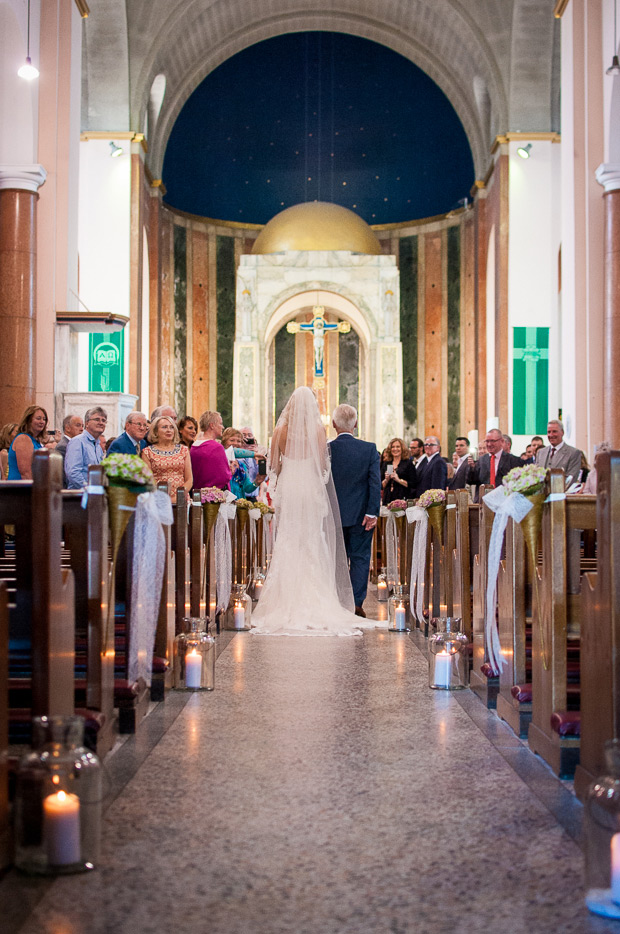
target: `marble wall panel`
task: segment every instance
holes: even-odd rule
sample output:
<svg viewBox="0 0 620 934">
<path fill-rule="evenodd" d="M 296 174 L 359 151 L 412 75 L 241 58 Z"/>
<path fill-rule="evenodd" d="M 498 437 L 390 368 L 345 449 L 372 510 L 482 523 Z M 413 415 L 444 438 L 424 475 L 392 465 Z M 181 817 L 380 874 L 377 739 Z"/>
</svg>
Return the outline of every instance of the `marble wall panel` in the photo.
<svg viewBox="0 0 620 934">
<path fill-rule="evenodd" d="M 462 430 L 465 434 L 476 427 L 476 324 L 474 286 L 475 270 L 475 234 L 473 216 L 461 226 L 461 336 L 460 421 Z"/>
<path fill-rule="evenodd" d="M 156 406 L 159 396 L 162 363 L 160 347 L 161 285 L 161 244 L 162 240 L 160 195 L 158 191 L 154 196 L 150 197 L 145 221 L 147 228 L 147 235 L 149 255 L 149 411 Z"/>
<path fill-rule="evenodd" d="M 209 388 L 209 345 L 211 337 L 209 330 L 208 313 L 208 254 L 207 233 L 202 230 L 192 229 L 192 263 L 191 278 L 192 298 L 193 376 L 188 399 L 189 412 L 196 417 L 208 409 Z"/>
<path fill-rule="evenodd" d="M 164 404 L 173 398 L 173 327 L 173 296 L 172 292 L 173 280 L 173 245 L 172 240 L 173 224 L 167 216 L 162 220 L 161 241 L 161 311 L 159 325 L 160 365 L 158 369 L 159 386 L 155 402 L 159 404 Z"/>
<path fill-rule="evenodd" d="M 235 332 L 235 296 L 236 292 L 235 271 L 235 237 L 216 235 L 216 279 L 217 301 L 217 409 L 221 413 L 225 426 L 232 425 L 233 375 L 233 352 Z"/>
<path fill-rule="evenodd" d="M 175 224 L 173 234 L 174 262 L 174 333 L 173 337 L 174 345 L 174 406 L 178 414 L 185 414 L 187 409 L 187 232 L 185 227 Z"/>
<path fill-rule="evenodd" d="M 425 420 L 424 435 L 436 435 L 442 439 L 442 449 L 445 448 L 446 439 L 441 438 L 445 428 L 441 423 L 442 397 L 442 348 L 444 336 L 442 332 L 442 233 L 425 234 L 425 339 L 424 362 L 425 397 Z"/>
<path fill-rule="evenodd" d="M 338 334 L 339 354 L 338 397 L 338 404 L 345 403 L 354 407 L 359 411 L 360 407 L 360 344 L 359 335 L 352 329 L 347 333 Z"/>
<path fill-rule="evenodd" d="M 296 335 L 288 333 L 287 328 L 283 327 L 277 332 L 274 342 L 275 349 L 274 384 L 275 411 L 274 424 L 279 417 L 285 405 L 296 386 L 295 377 L 295 347 Z"/>
<path fill-rule="evenodd" d="M 447 359 L 447 447 L 443 454 L 449 457 L 454 449 L 455 438 L 462 432 L 461 425 L 461 261 L 461 226 L 454 226 L 447 229 L 447 331 L 446 335 Z"/>
<path fill-rule="evenodd" d="M 399 243 L 400 295 L 400 333 L 403 350 L 403 413 L 406 436 L 417 434 L 418 429 L 418 280 L 419 276 L 418 261 L 418 236 L 412 235 L 401 239 Z"/>
</svg>

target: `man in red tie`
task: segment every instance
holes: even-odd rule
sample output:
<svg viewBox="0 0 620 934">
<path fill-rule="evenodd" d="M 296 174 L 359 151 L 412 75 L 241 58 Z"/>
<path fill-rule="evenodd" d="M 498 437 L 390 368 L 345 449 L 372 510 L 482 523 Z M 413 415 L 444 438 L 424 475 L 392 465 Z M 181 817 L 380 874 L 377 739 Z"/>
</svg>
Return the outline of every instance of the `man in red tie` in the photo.
<svg viewBox="0 0 620 934">
<path fill-rule="evenodd" d="M 500 486 L 503 478 L 513 467 L 522 466 L 519 458 L 504 450 L 502 432 L 498 429 L 491 429 L 487 432 L 485 440 L 487 452 L 476 463 L 470 455 L 468 459 L 469 468 L 467 476 L 467 483 L 476 486 L 482 485 L 496 487 Z"/>
</svg>

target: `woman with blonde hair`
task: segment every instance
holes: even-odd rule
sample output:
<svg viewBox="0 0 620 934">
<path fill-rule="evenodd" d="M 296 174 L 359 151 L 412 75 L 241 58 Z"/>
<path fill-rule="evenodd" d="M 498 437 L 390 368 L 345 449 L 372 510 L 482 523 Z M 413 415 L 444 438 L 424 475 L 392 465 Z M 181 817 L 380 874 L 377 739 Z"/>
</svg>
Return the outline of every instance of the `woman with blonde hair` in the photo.
<svg viewBox="0 0 620 934">
<path fill-rule="evenodd" d="M 31 405 L 26 408 L 18 425 L 17 432 L 9 448 L 8 457 L 8 480 L 32 479 L 32 463 L 34 451 L 43 448 L 47 438 L 47 427 L 48 419 L 47 412 L 41 406 Z"/>
<path fill-rule="evenodd" d="M 141 455 L 152 471 L 156 483 L 168 482 L 171 501 L 176 503 L 178 489 L 185 489 L 187 495 L 191 489 L 193 484 L 192 471 L 189 448 L 180 443 L 179 433 L 176 424 L 170 416 L 159 416 L 153 420 L 147 436 L 150 446 L 144 448 Z"/>
<path fill-rule="evenodd" d="M 394 500 L 399 499 L 407 500 L 415 498 L 416 476 L 416 468 L 407 456 L 407 450 L 403 440 L 399 438 L 392 438 L 387 447 L 388 455 L 386 460 L 381 462 L 382 498 L 383 505 L 387 505 Z"/>
<path fill-rule="evenodd" d="M 0 431 L 0 480 L 6 480 L 8 476 L 8 451 L 13 440 L 17 433 L 18 423 L 7 423 Z"/>
</svg>

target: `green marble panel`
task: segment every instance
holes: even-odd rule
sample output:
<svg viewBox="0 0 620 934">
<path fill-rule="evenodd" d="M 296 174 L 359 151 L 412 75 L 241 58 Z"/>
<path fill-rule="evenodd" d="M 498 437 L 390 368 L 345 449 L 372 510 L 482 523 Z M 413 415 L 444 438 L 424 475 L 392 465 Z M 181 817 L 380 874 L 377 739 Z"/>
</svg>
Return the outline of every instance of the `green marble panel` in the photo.
<svg viewBox="0 0 620 934">
<path fill-rule="evenodd" d="M 283 327 L 276 333 L 275 342 L 274 373 L 275 422 L 278 419 L 286 403 L 295 389 L 295 334 L 288 333 L 287 328 Z"/>
<path fill-rule="evenodd" d="M 462 434 L 460 423 L 460 389 L 461 367 L 460 359 L 461 343 L 460 326 L 461 322 L 460 315 L 461 281 L 460 263 L 461 231 L 460 226 L 452 226 L 447 230 L 447 350 L 448 432 L 448 449 L 445 453 L 449 458 L 453 452 L 456 437 Z"/>
<path fill-rule="evenodd" d="M 348 404 L 359 410 L 359 336 L 355 330 L 351 329 L 348 333 L 342 333 L 338 334 L 339 348 L 339 385 L 338 396 L 339 404 Z"/>
<path fill-rule="evenodd" d="M 418 380 L 417 376 L 418 362 L 418 235 L 401 238 L 399 245 L 400 291 L 400 330 L 403 360 L 403 407 L 405 434 L 417 430 Z"/>
<path fill-rule="evenodd" d="M 232 426 L 233 376 L 233 363 L 235 328 L 235 241 L 233 237 L 219 234 L 216 239 L 216 284 L 217 306 L 217 409 L 221 414 L 225 426 Z"/>
<path fill-rule="evenodd" d="M 175 224 L 173 241 L 174 253 L 174 407 L 178 413 L 185 413 L 187 409 L 187 251 L 186 228 Z"/>
</svg>

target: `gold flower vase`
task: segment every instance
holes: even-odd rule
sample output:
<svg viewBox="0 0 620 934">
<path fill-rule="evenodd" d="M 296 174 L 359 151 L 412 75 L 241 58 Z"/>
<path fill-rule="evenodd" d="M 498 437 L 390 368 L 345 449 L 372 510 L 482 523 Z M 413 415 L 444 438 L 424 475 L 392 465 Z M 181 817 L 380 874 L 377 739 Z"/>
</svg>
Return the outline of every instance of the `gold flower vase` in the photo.
<svg viewBox="0 0 620 934">
<path fill-rule="evenodd" d="M 219 510 L 221 503 L 217 502 L 207 502 L 203 504 L 204 530 L 204 536 L 205 544 L 208 544 L 211 531 L 217 519 Z"/>
<path fill-rule="evenodd" d="M 441 545 L 443 543 L 443 534 L 444 518 L 446 510 L 446 503 L 437 503 L 427 508 L 427 512 L 430 525 L 438 537 Z"/>
<path fill-rule="evenodd" d="M 544 608 L 541 603 L 539 596 L 537 563 L 538 553 L 538 547 L 542 526 L 542 516 L 543 504 L 546 498 L 546 492 L 542 490 L 535 493 L 522 494 L 532 504 L 532 508 L 520 523 L 526 547 L 531 559 L 532 573 L 536 604 L 538 608 L 542 659 L 544 669 L 548 671 L 548 662 L 546 644 L 546 622 L 544 618 Z"/>
<path fill-rule="evenodd" d="M 137 503 L 138 493 L 128 487 L 108 484 L 107 493 L 109 512 L 109 524 L 112 554 L 112 561 L 109 576 L 108 599 L 108 606 L 105 639 L 104 645 L 106 650 L 110 647 L 110 623 L 111 609 L 115 604 L 115 576 L 116 564 L 119 547 Z"/>
</svg>

